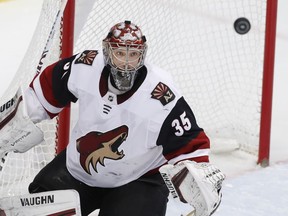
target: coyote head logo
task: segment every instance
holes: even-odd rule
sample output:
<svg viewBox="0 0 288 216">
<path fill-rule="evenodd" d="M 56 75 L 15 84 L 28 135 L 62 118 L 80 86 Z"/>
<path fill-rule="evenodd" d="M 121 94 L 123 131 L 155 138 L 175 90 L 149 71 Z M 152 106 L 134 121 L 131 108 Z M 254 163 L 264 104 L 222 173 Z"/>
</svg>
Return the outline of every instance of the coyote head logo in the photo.
<svg viewBox="0 0 288 216">
<path fill-rule="evenodd" d="M 96 131 L 90 132 L 77 140 L 77 149 L 80 154 L 80 163 L 83 169 L 89 174 L 91 174 L 89 166 L 92 165 L 93 169 L 97 172 L 97 167 L 98 161 L 104 167 L 104 158 L 115 160 L 119 160 L 125 156 L 123 150 L 119 152 L 118 149 L 121 144 L 125 141 L 128 135 L 128 127 L 124 125 L 119 127 L 105 133 L 97 132 Z"/>
</svg>

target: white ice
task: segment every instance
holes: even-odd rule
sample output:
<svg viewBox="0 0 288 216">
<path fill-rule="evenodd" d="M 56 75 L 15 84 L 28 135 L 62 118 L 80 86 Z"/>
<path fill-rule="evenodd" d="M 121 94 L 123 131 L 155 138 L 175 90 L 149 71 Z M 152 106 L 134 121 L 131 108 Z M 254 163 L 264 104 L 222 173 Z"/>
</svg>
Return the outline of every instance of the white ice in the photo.
<svg viewBox="0 0 288 216">
<path fill-rule="evenodd" d="M 223 199 L 220 207 L 214 215 L 219 216 L 288 216 L 288 143 L 287 139 L 288 135 L 288 34 L 287 22 L 288 18 L 288 0 L 278 0 L 278 16 L 274 83 L 273 105 L 271 137 L 270 167 L 264 168 L 260 167 L 255 164 L 256 159 L 241 152 L 235 152 L 223 153 L 223 155 L 211 155 L 211 160 L 217 164 L 226 173 L 227 178 L 223 186 Z M 0 96 L 4 93 L 13 77 L 25 53 L 35 29 L 40 12 L 42 0 L 0 0 L 0 73 L 1 77 L 0 82 Z M 167 216 L 180 216 L 181 211 L 183 212 L 187 207 L 170 204 L 168 208 Z"/>
</svg>

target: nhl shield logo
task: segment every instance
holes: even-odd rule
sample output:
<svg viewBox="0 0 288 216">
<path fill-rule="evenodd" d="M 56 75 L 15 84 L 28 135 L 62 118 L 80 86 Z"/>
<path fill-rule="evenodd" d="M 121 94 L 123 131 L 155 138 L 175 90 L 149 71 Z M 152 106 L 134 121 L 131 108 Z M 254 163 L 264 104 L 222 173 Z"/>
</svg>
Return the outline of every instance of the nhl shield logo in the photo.
<svg viewBox="0 0 288 216">
<path fill-rule="evenodd" d="M 151 98 L 159 100 L 163 106 L 164 106 L 175 99 L 175 95 L 174 94 L 168 86 L 161 82 L 160 81 L 151 93 Z"/>
</svg>

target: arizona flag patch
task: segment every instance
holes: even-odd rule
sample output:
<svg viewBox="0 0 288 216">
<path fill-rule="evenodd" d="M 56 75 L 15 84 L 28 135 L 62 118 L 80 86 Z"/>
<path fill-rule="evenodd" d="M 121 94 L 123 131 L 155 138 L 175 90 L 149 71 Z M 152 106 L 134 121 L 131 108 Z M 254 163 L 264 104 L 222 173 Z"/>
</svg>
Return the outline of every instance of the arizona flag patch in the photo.
<svg viewBox="0 0 288 216">
<path fill-rule="evenodd" d="M 151 98 L 159 100 L 163 106 L 164 106 L 175 99 L 175 95 L 174 94 L 168 86 L 161 82 L 160 81 L 151 93 Z"/>
<path fill-rule="evenodd" d="M 88 65 L 92 65 L 94 60 L 98 53 L 98 51 L 96 50 L 87 50 L 83 52 L 82 52 L 79 58 L 77 60 L 76 58 L 75 64 L 79 64 L 80 63 Z"/>
</svg>

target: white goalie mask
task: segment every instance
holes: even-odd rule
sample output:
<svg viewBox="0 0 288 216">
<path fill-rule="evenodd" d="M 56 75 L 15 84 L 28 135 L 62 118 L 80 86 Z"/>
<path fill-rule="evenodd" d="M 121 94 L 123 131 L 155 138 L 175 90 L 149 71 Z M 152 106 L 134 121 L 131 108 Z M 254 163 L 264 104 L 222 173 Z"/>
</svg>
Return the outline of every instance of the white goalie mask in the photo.
<svg viewBox="0 0 288 216">
<path fill-rule="evenodd" d="M 143 36 L 141 31 L 139 27 L 129 21 L 125 21 L 117 24 L 112 27 L 107 36 L 103 41 L 103 51 L 105 64 L 109 66 L 114 83 L 120 91 L 126 91 L 130 90 L 133 86 L 139 69 L 144 65 L 144 61 L 146 54 L 147 48 L 145 36 Z"/>
</svg>

